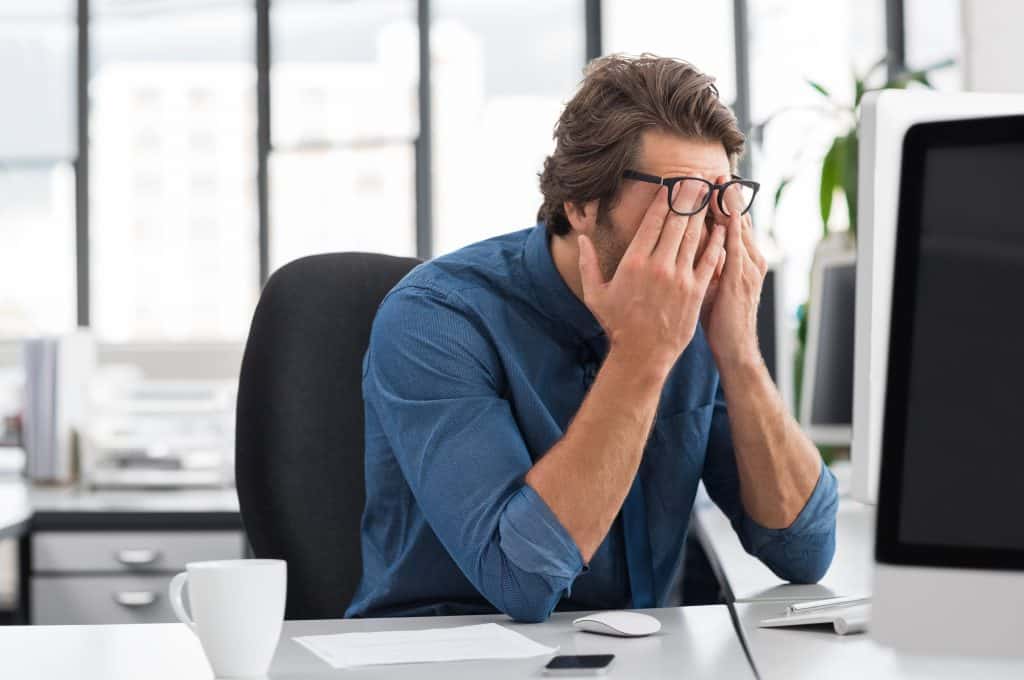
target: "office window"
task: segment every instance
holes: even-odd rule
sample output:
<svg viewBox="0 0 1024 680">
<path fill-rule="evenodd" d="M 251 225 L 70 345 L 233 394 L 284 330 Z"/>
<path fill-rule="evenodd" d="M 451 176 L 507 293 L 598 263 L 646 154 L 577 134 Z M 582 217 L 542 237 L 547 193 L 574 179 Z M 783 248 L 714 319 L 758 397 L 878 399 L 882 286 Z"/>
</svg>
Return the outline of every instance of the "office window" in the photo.
<svg viewBox="0 0 1024 680">
<path fill-rule="evenodd" d="M 0 288 L 0 336 L 13 336 L 58 333 L 70 330 L 75 324 L 74 173 L 70 164 L 65 162 L 31 165 L 9 164 L 0 158 Z"/>
<path fill-rule="evenodd" d="M 955 60 L 953 65 L 935 71 L 929 79 L 938 90 L 963 90 L 963 76 L 960 63 L 962 55 L 961 18 L 961 0 L 904 0 L 904 12 L 906 61 L 910 69 L 926 68 L 948 59 Z"/>
<path fill-rule="evenodd" d="M 434 13 L 431 36 L 433 101 L 434 252 L 439 255 L 480 239 L 534 225 L 541 198 L 537 180 L 544 159 L 553 149 L 552 130 L 563 106 L 582 77 L 585 53 L 582 1 L 578 0 L 517 1 L 507 0 L 483 3 L 467 0 L 437 0 L 431 5 Z"/>
<path fill-rule="evenodd" d="M 92 20 L 92 68 L 89 81 L 91 165 L 90 197 L 92 325 L 98 336 L 106 341 L 235 340 L 245 336 L 257 294 L 256 112 L 255 27 L 253 3 L 244 1 L 195 4 L 190 2 L 128 3 L 110 0 L 95 3 Z"/>
<path fill-rule="evenodd" d="M 679 58 L 688 61 L 707 74 L 714 76 L 723 101 L 731 104 L 736 96 L 734 37 L 732 2 L 708 2 L 704 0 L 605 0 L 602 4 L 603 53 L 617 53 L 637 54 L 648 52 L 661 56 Z"/>
<path fill-rule="evenodd" d="M 822 85 L 841 102 L 852 103 L 854 95 L 853 69 L 863 72 L 886 54 L 884 3 L 846 0 L 824 3 L 813 0 L 749 0 L 752 123 L 765 125 L 761 140 L 751 140 L 748 151 L 753 153 L 755 179 L 762 183 L 763 191 L 755 212 L 755 222 L 761 230 L 770 229 L 789 262 L 785 284 L 787 308 L 793 309 L 807 297 L 812 253 L 822 233 L 819 199 L 820 164 L 834 136 L 852 122 L 852 113 L 831 109 L 808 83 L 808 79 Z M 845 207 L 837 199 L 832 208 L 832 225 L 836 230 L 848 227 Z M 776 212 L 772 210 L 772 198 L 782 178 L 793 177 Z"/>
<path fill-rule="evenodd" d="M 0 92 L 5 93 L 0 109 L 0 337 L 66 331 L 75 324 L 74 175 L 71 164 L 77 154 L 75 143 L 74 87 L 76 42 L 74 4 L 68 0 L 41 2 L 18 0 L 0 5 Z"/>
<path fill-rule="evenodd" d="M 272 54 L 271 79 L 272 154 L 270 160 L 270 260 L 272 269 L 300 256 L 320 252 L 358 250 L 415 256 L 415 139 L 418 134 L 418 38 L 415 3 L 410 0 L 363 0 L 355 2 L 289 2 L 278 0 L 271 5 Z"/>
</svg>

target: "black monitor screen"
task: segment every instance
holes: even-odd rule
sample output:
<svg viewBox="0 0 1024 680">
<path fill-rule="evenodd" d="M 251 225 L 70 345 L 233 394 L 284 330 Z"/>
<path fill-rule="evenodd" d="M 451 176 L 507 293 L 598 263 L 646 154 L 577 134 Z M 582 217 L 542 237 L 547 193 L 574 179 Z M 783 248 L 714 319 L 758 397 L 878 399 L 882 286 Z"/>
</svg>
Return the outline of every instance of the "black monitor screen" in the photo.
<svg viewBox="0 0 1024 680">
<path fill-rule="evenodd" d="M 817 346 L 813 398 L 811 406 L 811 423 L 815 425 L 844 426 L 849 427 L 852 422 L 853 387 L 855 285 L 856 279 L 855 264 L 835 264 L 824 267 L 821 283 L 821 303 L 819 312 Z"/>
<path fill-rule="evenodd" d="M 898 493 L 880 501 L 880 532 L 884 504 L 898 513 L 891 529 L 896 542 L 912 548 L 952 548 L 968 565 L 1006 567 L 1006 552 L 1024 551 L 1024 212 L 1024 117 L 918 125 L 906 137 L 892 319 L 891 353 L 883 454 L 883 497 L 894 480 L 898 480 Z M 895 474 L 888 467 L 900 464 Z"/>
<path fill-rule="evenodd" d="M 776 283 L 777 271 L 769 268 L 764 281 L 757 316 L 757 331 L 760 348 L 766 365 L 773 380 L 778 384 L 779 377 L 776 364 L 777 348 L 776 309 L 777 301 L 777 288 Z"/>
</svg>

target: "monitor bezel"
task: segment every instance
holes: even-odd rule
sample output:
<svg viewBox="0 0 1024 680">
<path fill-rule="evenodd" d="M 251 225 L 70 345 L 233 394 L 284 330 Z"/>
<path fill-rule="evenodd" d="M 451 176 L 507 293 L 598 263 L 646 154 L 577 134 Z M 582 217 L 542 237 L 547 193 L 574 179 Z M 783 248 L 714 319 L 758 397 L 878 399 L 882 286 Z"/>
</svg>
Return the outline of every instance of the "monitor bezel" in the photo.
<svg viewBox="0 0 1024 680">
<path fill-rule="evenodd" d="M 916 123 L 909 127 L 904 137 L 896 235 L 886 391 L 883 420 L 875 556 L 877 562 L 896 565 L 977 568 L 999 570 L 1024 570 L 1024 550 L 926 544 L 901 541 L 899 535 L 900 513 L 900 497 L 903 481 L 904 447 L 916 294 L 918 254 L 921 234 L 922 198 L 926 152 L 930 149 L 1014 142 L 1024 144 L 1024 115 L 1005 116 Z"/>
<path fill-rule="evenodd" d="M 857 267 L 857 254 L 855 250 L 838 249 L 819 253 L 812 266 L 811 281 L 811 295 L 807 307 L 807 333 L 802 366 L 802 395 L 798 419 L 805 434 L 817 445 L 845 447 L 851 446 L 853 425 L 853 414 L 851 409 L 850 423 L 832 423 L 815 421 L 812 416 L 814 403 L 820 397 L 816 388 L 816 378 L 819 366 L 819 350 L 821 346 L 821 323 L 824 300 L 824 283 L 826 272 L 830 268 Z M 851 384 L 855 377 L 855 368 L 853 368 Z M 854 329 L 854 346 L 856 341 L 856 329 Z M 855 359 L 851 355 L 851 367 Z M 857 294 L 854 287 L 854 299 Z"/>
</svg>

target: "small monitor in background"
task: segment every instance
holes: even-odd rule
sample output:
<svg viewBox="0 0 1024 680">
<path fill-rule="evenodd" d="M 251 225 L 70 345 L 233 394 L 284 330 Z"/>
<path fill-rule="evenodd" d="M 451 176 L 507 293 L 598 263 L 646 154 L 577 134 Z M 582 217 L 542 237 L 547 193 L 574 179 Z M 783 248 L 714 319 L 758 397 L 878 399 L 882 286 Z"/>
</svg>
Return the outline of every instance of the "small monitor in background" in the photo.
<svg viewBox="0 0 1024 680">
<path fill-rule="evenodd" d="M 778 369 L 779 359 L 777 355 L 777 347 L 778 321 L 775 309 L 777 302 L 777 293 L 776 289 L 777 277 L 777 271 L 772 269 L 767 272 L 763 285 L 762 293 L 757 316 L 757 333 L 761 351 L 768 370 L 773 380 L 778 384 Z"/>
<path fill-rule="evenodd" d="M 812 270 L 811 297 L 808 307 L 808 327 L 803 366 L 803 378 L 799 420 L 807 436 L 818 445 L 847 446 L 851 440 L 853 408 L 854 321 L 856 278 L 855 253 L 848 251 L 834 253 L 824 252 L 817 257 Z"/>
<path fill-rule="evenodd" d="M 785 300 L 782 287 L 784 264 L 781 259 L 770 263 L 763 285 L 757 316 L 757 334 L 762 355 L 772 379 L 779 390 L 787 407 L 793 411 L 792 390 L 792 358 L 790 338 L 793 332 L 785 311 Z"/>
</svg>

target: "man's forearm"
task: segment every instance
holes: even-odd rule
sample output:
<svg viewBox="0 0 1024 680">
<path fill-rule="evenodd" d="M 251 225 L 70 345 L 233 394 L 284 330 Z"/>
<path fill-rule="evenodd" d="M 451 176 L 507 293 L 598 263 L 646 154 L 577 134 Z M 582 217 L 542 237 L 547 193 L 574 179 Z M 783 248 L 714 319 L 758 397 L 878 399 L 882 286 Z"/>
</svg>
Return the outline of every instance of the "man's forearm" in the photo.
<svg viewBox="0 0 1024 680">
<path fill-rule="evenodd" d="M 613 349 L 608 355 L 589 392 L 565 434 L 534 466 L 526 476 L 526 481 L 545 501 L 574 540 L 585 562 L 589 561 L 604 539 L 623 503 L 638 469 L 654 418 L 666 375 L 661 371 L 650 369 L 638 358 L 621 356 Z"/>
<path fill-rule="evenodd" d="M 819 453 L 787 410 L 763 362 L 758 357 L 747 362 L 736 362 L 720 366 L 722 385 L 726 398 L 744 509 L 755 522 L 767 528 L 784 528 L 792 524 L 812 493 L 820 474 L 821 462 Z"/>
</svg>

